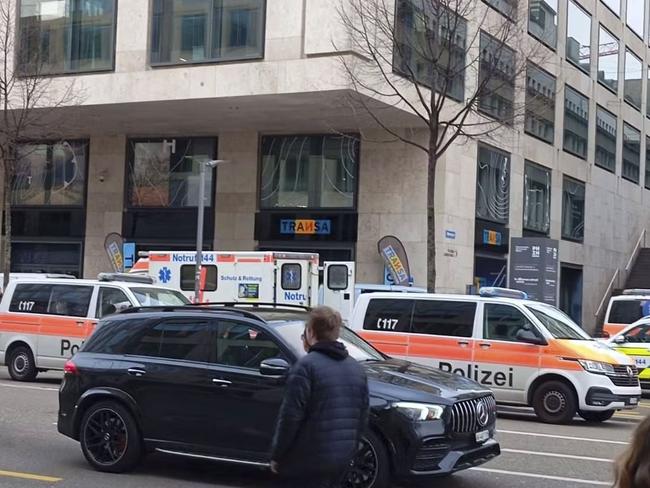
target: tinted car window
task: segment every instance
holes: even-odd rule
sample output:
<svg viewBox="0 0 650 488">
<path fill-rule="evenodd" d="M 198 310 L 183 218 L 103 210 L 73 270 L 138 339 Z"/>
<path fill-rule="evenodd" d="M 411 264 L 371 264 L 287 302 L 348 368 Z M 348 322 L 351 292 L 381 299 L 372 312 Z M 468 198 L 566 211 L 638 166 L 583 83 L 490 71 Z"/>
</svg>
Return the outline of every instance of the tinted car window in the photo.
<svg viewBox="0 0 650 488">
<path fill-rule="evenodd" d="M 608 321 L 609 323 L 618 324 L 631 324 L 642 318 L 643 318 L 645 305 L 647 301 L 637 300 L 617 300 L 612 302 L 611 308 Z"/>
<path fill-rule="evenodd" d="M 520 331 L 532 331 L 537 337 L 541 337 L 534 326 L 524 314 L 516 308 L 508 305 L 494 304 L 486 304 L 484 308 L 484 339 L 514 342 L 526 342 L 521 341 L 517 338 Z"/>
<path fill-rule="evenodd" d="M 131 339 L 124 349 L 125 354 L 155 357 L 182 360 L 208 362 L 209 356 L 210 332 L 208 322 L 194 319 L 176 319 L 166 321 L 145 329 L 139 334 Z"/>
<path fill-rule="evenodd" d="M 330 290 L 345 290 L 348 286 L 349 282 L 348 273 L 348 267 L 345 265 L 331 265 L 328 269 L 328 281 L 327 285 Z"/>
<path fill-rule="evenodd" d="M 196 268 L 195 265 L 181 265 L 181 290 L 186 291 L 194 291 L 195 287 L 195 272 Z M 205 270 L 206 277 L 203 291 L 213 291 L 217 290 L 218 279 L 217 266 L 213 265 L 208 265 L 202 264 L 202 270 Z"/>
<path fill-rule="evenodd" d="M 52 289 L 52 285 L 40 284 L 17 284 L 15 289 L 8 309 L 13 312 L 38 313 L 42 314 L 47 312 Z"/>
<path fill-rule="evenodd" d="M 148 330 L 147 323 L 142 321 L 142 319 L 132 320 L 117 320 L 112 317 L 100 321 L 91 337 L 85 342 L 82 348 L 84 352 L 100 353 L 105 354 L 123 354 L 131 348 L 133 344 L 137 344 L 145 331 Z"/>
<path fill-rule="evenodd" d="M 645 324 L 633 328 L 626 333 L 624 335 L 626 342 L 635 343 L 650 343 L 650 325 Z"/>
<path fill-rule="evenodd" d="M 93 290 L 93 286 L 69 285 L 53 285 L 48 311 L 49 314 L 56 315 L 82 317 L 87 317 L 91 298 Z"/>
<path fill-rule="evenodd" d="M 262 361 L 270 358 L 283 357 L 281 350 L 269 334 L 248 324 L 228 321 L 222 321 L 217 324 L 216 355 L 216 363 L 225 365 L 251 369 L 258 369 Z"/>
<path fill-rule="evenodd" d="M 371 299 L 368 304 L 364 321 L 363 328 L 367 330 L 381 330 L 397 332 L 409 332 L 413 307 L 413 300 L 403 299 Z"/>
<path fill-rule="evenodd" d="M 473 332 L 474 320 L 476 309 L 476 303 L 468 302 L 443 301 L 431 300 L 415 300 L 415 307 L 412 322 L 412 332 L 416 333 L 462 337 L 471 337 Z"/>
</svg>

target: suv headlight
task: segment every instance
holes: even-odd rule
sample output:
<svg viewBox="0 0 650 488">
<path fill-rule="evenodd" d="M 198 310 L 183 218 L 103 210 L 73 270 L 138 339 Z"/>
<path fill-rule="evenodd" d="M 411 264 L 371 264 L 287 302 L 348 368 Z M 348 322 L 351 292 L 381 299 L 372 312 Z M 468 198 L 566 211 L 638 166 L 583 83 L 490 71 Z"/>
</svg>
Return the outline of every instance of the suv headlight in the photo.
<svg viewBox="0 0 650 488">
<path fill-rule="evenodd" d="M 440 405 L 405 402 L 392 403 L 392 407 L 412 421 L 428 421 L 441 419 L 445 409 L 445 407 Z"/>
<path fill-rule="evenodd" d="M 600 374 L 614 374 L 615 372 L 614 367 L 610 364 L 602 362 L 587 360 L 577 360 L 585 370 L 591 373 Z"/>
</svg>

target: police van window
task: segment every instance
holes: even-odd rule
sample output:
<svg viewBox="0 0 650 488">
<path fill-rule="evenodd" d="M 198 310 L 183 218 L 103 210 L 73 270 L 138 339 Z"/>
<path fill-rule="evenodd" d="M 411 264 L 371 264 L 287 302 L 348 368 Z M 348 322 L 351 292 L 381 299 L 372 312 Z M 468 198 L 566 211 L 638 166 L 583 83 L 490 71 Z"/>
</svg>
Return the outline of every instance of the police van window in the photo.
<svg viewBox="0 0 650 488">
<path fill-rule="evenodd" d="M 330 290 L 344 290 L 348 288 L 349 281 L 348 272 L 348 266 L 344 265 L 332 265 L 328 267 L 328 281 L 327 285 Z"/>
<path fill-rule="evenodd" d="M 413 300 L 387 299 L 371 299 L 368 304 L 364 321 L 363 328 L 367 330 L 377 330 L 399 332 L 409 332 L 413 310 Z"/>
<path fill-rule="evenodd" d="M 80 285 L 53 285 L 48 309 L 48 313 L 54 315 L 81 317 L 86 317 L 88 313 L 93 287 Z"/>
<path fill-rule="evenodd" d="M 217 324 L 216 359 L 217 364 L 257 370 L 260 366 L 261 362 L 267 359 L 284 356 L 279 347 L 269 334 L 248 324 L 228 321 L 222 321 Z"/>
<path fill-rule="evenodd" d="M 486 303 L 484 307 L 484 339 L 513 342 L 527 342 L 518 338 L 518 334 L 525 331 L 532 332 L 541 339 L 542 337 L 528 318 L 520 311 L 516 308 L 509 305 L 495 304 Z"/>
<path fill-rule="evenodd" d="M 283 264 L 281 268 L 281 285 L 282 289 L 287 290 L 297 290 L 301 289 L 302 285 L 302 268 L 300 264 Z"/>
<path fill-rule="evenodd" d="M 101 287 L 99 290 L 99 294 L 97 304 L 97 318 L 101 318 L 105 316 L 113 314 L 132 306 L 131 302 L 127 297 L 124 292 L 117 288 Z"/>
<path fill-rule="evenodd" d="M 42 314 L 47 313 L 52 288 L 52 285 L 42 284 L 17 284 L 14 290 L 9 307 L 9 311 L 16 312 Z"/>
<path fill-rule="evenodd" d="M 644 305 L 645 301 L 639 300 L 614 300 L 612 303 L 609 315 L 608 322 L 614 324 L 631 324 L 644 317 Z"/>
<path fill-rule="evenodd" d="M 180 270 L 181 274 L 181 283 L 180 288 L 184 291 L 195 291 L 195 271 L 196 267 L 193 265 L 182 265 Z M 202 265 L 202 268 L 205 269 L 206 276 L 205 283 L 203 290 L 204 291 L 212 292 L 217 290 L 218 282 L 218 273 L 217 266 L 213 265 Z"/>
<path fill-rule="evenodd" d="M 473 333 L 474 322 L 476 309 L 476 303 L 471 302 L 467 302 L 428 300 L 416 300 L 412 323 L 412 327 L 411 331 L 415 333 L 460 337 L 471 337 Z"/>
<path fill-rule="evenodd" d="M 209 330 L 208 321 L 194 320 L 169 320 L 145 329 L 130 340 L 124 351 L 124 354 L 201 362 L 207 362 L 209 358 L 210 331 Z"/>
<path fill-rule="evenodd" d="M 633 328 L 624 334 L 625 341 L 631 343 L 650 343 L 650 325 L 644 324 Z"/>
</svg>

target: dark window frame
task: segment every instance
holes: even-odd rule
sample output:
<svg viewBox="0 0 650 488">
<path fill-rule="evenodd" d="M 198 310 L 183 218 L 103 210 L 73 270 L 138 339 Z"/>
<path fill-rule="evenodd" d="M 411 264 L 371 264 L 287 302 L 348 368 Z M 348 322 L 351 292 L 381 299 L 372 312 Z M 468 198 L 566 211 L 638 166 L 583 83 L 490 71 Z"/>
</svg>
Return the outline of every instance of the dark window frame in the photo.
<svg viewBox="0 0 650 488">
<path fill-rule="evenodd" d="M 613 94 L 618 96 L 618 92 L 620 88 L 620 76 L 621 72 L 620 67 L 621 40 L 601 23 L 598 24 L 597 63 L 597 80 L 598 84 L 608 90 Z M 600 74 L 600 58 L 601 60 L 600 50 L 601 30 L 605 31 L 610 36 L 616 40 L 618 44 L 617 57 L 617 72 L 616 89 L 609 85 L 605 79 L 601 79 Z"/>
<path fill-rule="evenodd" d="M 632 125 L 624 121 L 623 128 L 623 133 L 622 156 L 621 160 L 622 162 L 621 177 L 625 180 L 635 184 L 640 184 L 641 174 L 640 172 L 641 168 L 641 152 L 642 132 Z M 638 148 L 639 150 L 638 155 L 638 159 L 637 163 L 635 167 L 638 173 L 636 180 L 633 178 L 625 174 L 625 167 L 626 161 L 625 156 L 626 150 L 626 128 L 638 134 L 639 138 Z M 629 143 L 627 145 L 629 148 Z"/>
<path fill-rule="evenodd" d="M 477 144 L 477 153 L 476 157 L 477 173 L 477 178 L 475 183 L 476 195 L 476 199 L 475 218 L 484 221 L 502 225 L 508 226 L 511 203 L 512 171 L 512 154 L 493 146 L 481 142 Z M 507 216 L 504 220 L 500 220 L 493 218 L 490 216 L 481 216 L 478 212 L 479 179 L 478 178 L 479 174 L 480 154 L 482 148 L 488 151 L 500 154 L 506 158 L 508 163 L 507 165 L 508 195 L 508 205 Z"/>
<path fill-rule="evenodd" d="M 151 68 L 158 69 L 171 68 L 181 66 L 189 66 L 212 65 L 238 63 L 257 62 L 265 59 L 266 49 L 266 38 L 267 26 L 268 0 L 258 0 L 263 3 L 261 13 L 262 17 L 260 37 L 261 42 L 260 47 L 260 54 L 256 56 L 227 58 L 223 59 L 215 59 L 181 62 L 152 62 L 152 51 L 154 28 L 154 17 L 153 13 L 154 5 L 154 1 L 149 1 L 148 14 L 147 58 L 147 63 Z"/>
<path fill-rule="evenodd" d="M 522 228 L 525 232 L 529 232 L 544 236 L 550 235 L 551 226 L 552 194 L 552 170 L 544 166 L 527 159 L 524 162 L 524 201 L 522 207 Z M 527 197 L 526 192 L 527 188 L 526 186 L 527 170 L 529 167 L 547 173 L 549 178 L 548 194 L 546 198 L 548 206 L 548 217 L 547 230 L 545 231 L 526 226 L 526 211 Z"/>
<path fill-rule="evenodd" d="M 190 291 L 194 292 L 195 288 L 194 285 L 194 281 L 196 273 L 196 265 L 192 264 L 185 264 L 180 266 L 180 291 Z M 207 292 L 215 292 L 218 288 L 218 266 L 214 264 L 208 264 L 202 263 L 201 266 L 202 269 L 206 268 L 206 288 L 204 288 L 200 291 Z M 193 269 L 192 270 L 192 284 L 191 288 L 186 287 L 184 286 L 183 271 L 189 268 Z M 207 284 L 210 283 L 207 274 L 214 268 L 215 278 L 214 283 L 214 287 L 207 287 Z"/>
<path fill-rule="evenodd" d="M 643 103 L 642 97 L 643 75 L 643 65 L 645 64 L 641 58 L 631 49 L 627 45 L 624 52 L 624 64 L 622 72 L 624 77 L 623 80 L 623 99 L 626 104 L 638 111 L 641 112 Z M 632 101 L 628 95 L 627 91 L 627 84 L 628 54 L 634 58 L 638 63 L 641 68 L 641 75 L 639 79 L 640 83 L 641 92 L 640 94 L 639 105 L 637 105 Z"/>
<path fill-rule="evenodd" d="M 299 291 L 302 287 L 302 273 L 303 269 L 301 264 L 297 263 L 283 263 L 280 270 L 280 283 L 282 290 L 291 291 Z M 289 286 L 285 286 L 285 282 L 284 275 L 286 267 L 296 267 L 299 271 L 298 276 L 298 280 L 297 285 Z"/>
<path fill-rule="evenodd" d="M 589 135 L 589 113 L 587 113 L 587 137 L 585 145 L 585 154 L 583 155 L 577 153 L 567 148 L 565 142 L 565 137 L 567 125 L 566 123 L 567 111 L 566 101 L 567 99 L 567 91 L 571 91 L 583 98 L 587 101 L 587 108 L 589 111 L 589 105 L 590 101 L 588 97 L 576 89 L 569 85 L 565 84 L 564 98 L 563 103 L 563 131 L 562 150 L 578 158 L 583 160 L 587 160 L 588 155 Z"/>
<path fill-rule="evenodd" d="M 348 289 L 349 285 L 350 278 L 348 272 L 348 266 L 341 264 L 333 264 L 328 267 L 328 273 L 327 288 L 331 290 L 338 291 Z M 344 286 L 332 286 L 331 281 L 331 272 L 332 268 L 341 268 L 345 269 L 345 276 L 346 278 Z"/>
<path fill-rule="evenodd" d="M 117 43 L 117 25 L 119 0 L 112 0 L 114 16 L 113 14 L 112 26 L 113 24 L 111 49 L 112 55 L 111 66 L 106 68 L 77 69 L 68 71 L 64 71 L 40 72 L 39 76 L 54 78 L 73 75 L 94 74 L 115 72 L 116 68 L 116 59 L 117 55 L 116 51 Z M 29 69 L 25 70 L 25 65 L 20 61 L 21 57 L 20 53 L 21 49 L 22 40 L 20 23 L 22 18 L 20 14 L 23 0 L 16 0 L 15 7 L 16 17 L 15 34 L 14 38 L 15 44 L 13 50 L 14 58 L 16 61 L 16 71 L 18 76 L 30 77 L 34 72 Z"/>
<path fill-rule="evenodd" d="M 566 175 L 563 175 L 562 188 L 562 204 L 561 227 L 561 239 L 572 242 L 580 243 L 584 242 L 586 215 L 586 183 Z M 564 196 L 566 192 L 566 186 L 567 182 L 574 184 L 582 185 L 584 196 L 582 208 L 582 236 L 578 238 L 565 234 L 564 229 L 565 217 L 564 200 Z"/>
<path fill-rule="evenodd" d="M 586 76 L 591 77 L 591 72 L 593 52 L 593 47 L 590 43 L 589 50 L 590 50 L 589 57 L 589 70 L 585 70 L 585 68 L 568 56 L 568 45 L 569 23 L 570 19 L 569 14 L 570 5 L 572 4 L 576 6 L 576 8 L 589 17 L 590 21 L 589 35 L 591 44 L 591 31 L 593 28 L 594 19 L 591 13 L 587 11 L 584 7 L 574 0 L 568 0 L 567 4 L 566 27 L 566 36 L 565 40 L 566 44 L 565 51 L 565 59 L 581 73 L 585 74 Z"/>
<path fill-rule="evenodd" d="M 650 136 L 646 135 L 645 138 L 646 143 L 645 166 L 645 178 L 644 185 L 645 189 L 650 190 Z"/>
<path fill-rule="evenodd" d="M 422 335 L 429 337 L 439 337 L 468 338 L 472 338 L 474 334 L 475 323 L 478 311 L 478 303 L 470 300 L 452 300 L 436 299 L 432 300 L 426 299 L 415 299 L 410 324 L 410 333 Z M 446 334 L 434 333 L 419 329 L 419 325 L 416 323 L 419 305 L 422 307 L 440 307 L 435 309 L 450 314 L 450 306 L 456 308 L 451 311 L 458 312 L 464 305 L 468 310 L 461 310 L 462 314 L 455 316 L 458 318 L 466 313 L 470 313 L 470 309 L 474 309 L 471 312 L 472 317 L 471 322 L 463 325 L 457 325 L 457 327 L 464 327 L 468 329 L 462 334 Z M 431 324 L 429 320 L 423 320 L 424 323 Z M 441 324 L 434 324 L 439 327 Z M 447 310 L 444 309 L 447 305 Z"/>
<path fill-rule="evenodd" d="M 531 66 L 534 70 L 538 70 L 543 75 L 553 79 L 554 86 L 553 99 L 553 106 L 552 133 L 551 140 L 546 139 L 533 132 L 528 130 L 525 121 L 524 124 L 524 133 L 547 144 L 554 145 L 555 143 L 555 130 L 556 126 L 555 121 L 557 105 L 557 101 L 556 97 L 558 93 L 557 88 L 557 77 L 552 74 L 538 65 L 528 60 L 526 71 L 526 79 L 528 79 L 528 70 Z M 528 105 L 527 100 L 529 92 L 528 85 L 526 86 L 525 103 L 526 106 L 525 111 L 525 119 L 528 119 Z"/>
<path fill-rule="evenodd" d="M 412 328 L 412 322 L 415 305 L 415 299 L 410 297 L 402 298 L 371 298 L 368 301 L 362 325 L 363 330 L 377 332 L 400 333 L 410 333 Z M 379 317 L 380 313 L 388 313 L 380 309 L 378 310 L 373 309 L 373 303 L 379 304 L 378 307 L 381 307 L 382 303 L 391 304 L 405 304 L 405 309 L 399 312 L 399 319 L 394 319 L 387 317 Z M 399 324 L 400 317 L 407 321 L 403 330 L 390 327 L 392 320 L 397 320 L 395 327 Z M 378 326 L 381 319 L 383 327 Z M 370 324 L 376 324 L 372 328 Z M 397 315 L 393 313 L 389 313 L 391 315 Z M 373 319 L 370 323 L 368 319 Z"/>
<path fill-rule="evenodd" d="M 618 139 L 618 118 L 616 115 L 599 104 L 596 104 L 596 121 L 595 144 L 596 154 L 594 158 L 594 166 L 616 175 L 617 161 L 617 152 L 616 147 Z M 615 130 L 616 128 L 615 139 L 614 166 L 611 168 L 605 165 L 601 164 L 596 156 L 598 155 L 598 146 L 599 148 L 598 140 L 599 134 L 598 117 L 599 111 L 603 111 L 608 115 L 614 118 L 616 122 Z"/>
<path fill-rule="evenodd" d="M 532 32 L 530 27 L 531 23 L 531 3 L 529 0 L 527 15 L 528 20 L 527 24 L 527 28 L 528 34 L 553 52 L 557 52 L 557 48 L 559 29 L 559 2 L 556 0 L 557 4 L 557 9 L 555 19 L 556 19 L 555 26 L 555 41 L 553 46 L 547 42 L 539 36 Z M 539 0 L 544 1 L 546 0 Z"/>
<path fill-rule="evenodd" d="M 507 115 L 503 118 L 482 106 L 484 97 L 488 97 L 495 90 L 490 90 L 487 85 L 477 93 L 477 100 L 478 104 L 477 111 L 482 115 L 510 127 L 514 124 L 514 106 L 516 102 L 516 82 L 517 77 L 515 73 L 510 80 L 501 79 L 502 71 L 495 71 L 489 74 L 487 80 L 499 80 L 499 88 L 510 84 L 512 89 L 511 97 L 508 101 L 503 97 L 498 98 L 510 103 Z M 511 55 L 512 59 L 513 69 L 516 64 L 517 52 L 508 45 L 483 30 L 478 33 L 479 46 L 478 86 L 482 85 L 484 81 L 481 75 L 483 65 L 493 65 L 493 62 L 489 63 L 484 63 L 483 58 L 483 46 L 481 41 L 486 37 L 487 41 L 486 51 L 490 51 L 490 45 L 493 51 L 498 51 L 506 56 Z M 494 48 L 495 43 L 499 49 Z M 505 58 L 499 58 L 500 61 Z"/>
</svg>

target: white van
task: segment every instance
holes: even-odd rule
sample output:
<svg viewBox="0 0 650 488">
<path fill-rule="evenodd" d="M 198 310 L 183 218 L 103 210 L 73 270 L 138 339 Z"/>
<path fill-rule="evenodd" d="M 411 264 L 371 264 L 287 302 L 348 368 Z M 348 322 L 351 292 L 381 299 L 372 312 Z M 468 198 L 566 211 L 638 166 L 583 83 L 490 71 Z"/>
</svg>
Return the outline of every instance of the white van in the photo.
<svg viewBox="0 0 650 488">
<path fill-rule="evenodd" d="M 549 423 L 566 423 L 577 413 L 588 421 L 606 421 L 619 409 L 637 408 L 641 393 L 637 369 L 630 358 L 591 338 L 564 313 L 552 306 L 526 299 L 526 294 L 515 290 L 483 289 L 480 296 L 390 293 L 372 293 L 359 296 L 349 326 L 379 349 L 392 356 L 403 358 L 465 376 L 491 388 L 500 403 L 533 407 L 539 418 Z"/>
<path fill-rule="evenodd" d="M 115 274 L 101 274 L 98 280 L 56 279 L 32 279 L 14 280 L 10 282 L 0 304 L 0 364 L 8 366 L 10 376 L 16 381 L 32 381 L 40 370 L 63 370 L 65 362 L 78 350 L 85 339 L 93 332 L 96 322 L 101 318 L 126 308 L 142 306 L 183 305 L 190 303 L 179 291 L 153 286 L 149 277 Z"/>
<path fill-rule="evenodd" d="M 603 327 L 603 336 L 608 337 L 616 335 L 629 325 L 645 317 L 650 315 L 650 290 L 640 289 L 630 289 L 623 291 L 621 295 L 611 297 L 607 309 Z"/>
</svg>

